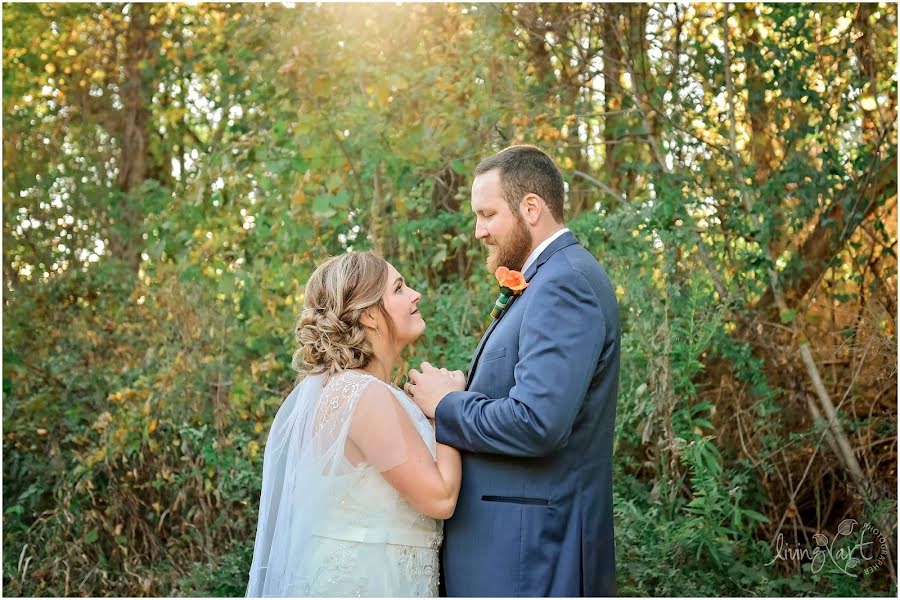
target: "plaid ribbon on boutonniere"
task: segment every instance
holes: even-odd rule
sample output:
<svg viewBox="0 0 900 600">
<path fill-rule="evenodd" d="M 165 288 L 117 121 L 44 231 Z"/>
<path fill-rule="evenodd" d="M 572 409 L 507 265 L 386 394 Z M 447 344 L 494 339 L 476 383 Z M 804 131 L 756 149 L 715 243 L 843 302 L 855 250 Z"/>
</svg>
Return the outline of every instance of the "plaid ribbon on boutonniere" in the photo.
<svg viewBox="0 0 900 600">
<path fill-rule="evenodd" d="M 500 288 L 500 294 L 491 312 L 491 317 L 495 320 L 499 318 L 510 302 L 513 297 L 520 295 L 529 284 L 526 282 L 523 274 L 517 271 L 501 266 L 496 270 L 495 275 L 498 281 Z"/>
</svg>

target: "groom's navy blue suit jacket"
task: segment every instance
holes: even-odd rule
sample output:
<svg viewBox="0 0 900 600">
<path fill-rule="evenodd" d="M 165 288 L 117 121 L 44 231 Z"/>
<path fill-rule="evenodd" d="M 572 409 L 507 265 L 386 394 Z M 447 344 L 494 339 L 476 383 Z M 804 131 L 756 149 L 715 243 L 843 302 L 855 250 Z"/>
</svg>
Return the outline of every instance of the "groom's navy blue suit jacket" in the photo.
<svg viewBox="0 0 900 600">
<path fill-rule="evenodd" d="M 615 594 L 615 558 L 612 495 L 612 453 L 620 358 L 620 327 L 618 305 L 608 276 L 597 262 L 568 231 L 552 242 L 524 274 L 530 285 L 484 333 L 469 369 L 467 390 L 446 395 L 436 410 L 436 433 L 438 441 L 463 450 L 462 486 L 454 516 L 446 522 L 442 554 L 442 591 L 449 596 L 609 596 Z"/>
</svg>

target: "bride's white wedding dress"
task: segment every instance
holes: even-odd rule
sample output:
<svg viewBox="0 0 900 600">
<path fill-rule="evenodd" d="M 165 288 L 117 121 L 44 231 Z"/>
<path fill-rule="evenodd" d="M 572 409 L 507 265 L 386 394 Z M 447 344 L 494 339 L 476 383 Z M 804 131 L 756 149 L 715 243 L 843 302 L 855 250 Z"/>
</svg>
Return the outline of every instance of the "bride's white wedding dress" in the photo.
<svg viewBox="0 0 900 600">
<path fill-rule="evenodd" d="M 379 473 L 404 463 L 407 454 L 397 420 L 409 418 L 434 457 L 436 453 L 434 430 L 417 406 L 401 391 L 365 373 L 345 371 L 329 378 L 322 375 L 307 377 L 287 398 L 275 419 L 266 446 L 259 521 L 247 596 L 437 597 L 439 570 L 438 553 L 443 523 L 416 512 Z M 368 394 L 369 386 L 389 387 L 392 396 L 381 394 Z"/>
</svg>

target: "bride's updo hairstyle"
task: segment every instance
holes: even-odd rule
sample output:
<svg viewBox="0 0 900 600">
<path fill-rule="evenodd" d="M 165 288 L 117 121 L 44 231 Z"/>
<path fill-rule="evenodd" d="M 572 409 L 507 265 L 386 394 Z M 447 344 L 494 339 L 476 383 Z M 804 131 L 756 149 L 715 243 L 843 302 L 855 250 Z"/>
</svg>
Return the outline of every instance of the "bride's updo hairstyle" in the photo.
<svg viewBox="0 0 900 600">
<path fill-rule="evenodd" d="M 303 308 L 294 330 L 298 348 L 293 354 L 292 367 L 301 376 L 323 373 L 334 374 L 343 370 L 364 368 L 374 357 L 373 347 L 360 320 L 365 311 L 373 308 L 381 313 L 388 326 L 388 331 L 377 332 L 393 340 L 393 323 L 383 304 L 383 296 L 387 285 L 388 265 L 384 259 L 370 252 L 350 252 L 328 259 L 315 270 L 306 284 Z"/>
</svg>

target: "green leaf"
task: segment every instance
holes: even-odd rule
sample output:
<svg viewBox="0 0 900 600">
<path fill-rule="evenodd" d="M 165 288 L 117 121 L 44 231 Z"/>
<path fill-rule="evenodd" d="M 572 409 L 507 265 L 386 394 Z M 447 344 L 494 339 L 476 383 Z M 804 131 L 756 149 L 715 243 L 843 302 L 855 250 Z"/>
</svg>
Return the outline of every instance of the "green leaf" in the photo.
<svg viewBox="0 0 900 600">
<path fill-rule="evenodd" d="M 741 511 L 744 516 L 751 520 L 763 523 L 768 523 L 770 518 L 756 511 L 751 510 L 747 509 L 742 509 Z"/>
<path fill-rule="evenodd" d="M 447 248 L 443 246 L 437 250 L 431 261 L 431 266 L 436 267 L 443 263 L 447 257 Z"/>
<path fill-rule="evenodd" d="M 198 278 L 201 274 L 201 269 L 199 265 L 191 265 L 183 271 L 181 273 L 179 276 L 179 280 L 183 283 L 187 283 L 192 282 Z"/>
<path fill-rule="evenodd" d="M 330 217 L 337 213 L 331 206 L 334 201 L 334 197 L 330 195 L 324 194 L 316 197 L 313 201 L 312 208 L 313 206 L 313 211 L 317 216 L 324 217 Z"/>
<path fill-rule="evenodd" d="M 219 278 L 218 287 L 219 292 L 227 295 L 234 291 L 235 285 L 235 279 L 233 274 L 227 272 L 222 274 Z"/>
<path fill-rule="evenodd" d="M 86 543 L 91 544 L 95 543 L 98 539 L 99 533 L 97 528 L 95 528 L 89 532 L 86 537 L 85 540 Z"/>
<path fill-rule="evenodd" d="M 333 173 L 327 179 L 326 183 L 326 187 L 330 190 L 338 190 L 344 184 L 344 180 L 340 175 Z"/>
<path fill-rule="evenodd" d="M 166 246 L 165 240 L 159 240 L 148 249 L 148 255 L 155 260 L 158 260 L 162 254 Z"/>
</svg>

